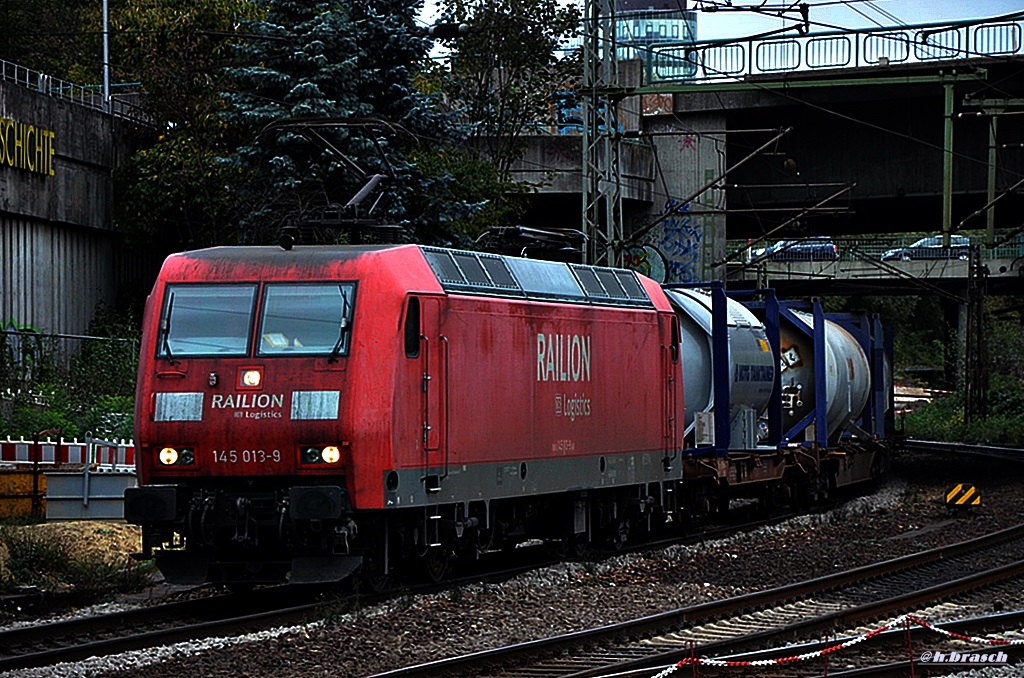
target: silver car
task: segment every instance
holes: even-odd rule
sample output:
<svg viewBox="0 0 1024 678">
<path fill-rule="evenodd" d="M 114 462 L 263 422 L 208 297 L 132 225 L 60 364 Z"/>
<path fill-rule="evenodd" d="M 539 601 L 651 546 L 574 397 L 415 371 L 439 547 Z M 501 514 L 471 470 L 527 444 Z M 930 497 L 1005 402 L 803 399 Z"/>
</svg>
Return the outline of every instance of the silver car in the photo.
<svg viewBox="0 0 1024 678">
<path fill-rule="evenodd" d="M 966 260 L 969 256 L 970 239 L 966 236 L 956 235 L 950 235 L 950 247 L 943 247 L 943 236 L 932 236 L 920 239 L 909 246 L 891 249 L 882 254 L 881 261 L 906 261 L 914 259 L 959 259 Z"/>
</svg>

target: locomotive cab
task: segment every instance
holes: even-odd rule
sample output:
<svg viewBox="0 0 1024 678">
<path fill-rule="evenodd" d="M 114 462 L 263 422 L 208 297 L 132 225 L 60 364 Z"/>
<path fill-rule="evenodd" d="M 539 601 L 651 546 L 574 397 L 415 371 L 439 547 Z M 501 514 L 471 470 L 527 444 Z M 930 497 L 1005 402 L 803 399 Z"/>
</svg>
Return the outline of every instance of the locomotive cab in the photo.
<svg viewBox="0 0 1024 678">
<path fill-rule="evenodd" d="M 241 261 L 236 250 L 219 248 L 169 258 L 149 300 L 140 367 L 136 417 L 139 471 L 143 485 L 125 492 L 125 519 L 143 526 L 144 558 L 156 551 L 157 564 L 169 581 L 181 583 L 212 581 L 228 583 L 278 582 L 289 576 L 296 582 L 336 581 L 351 573 L 362 562 L 353 545 L 359 531 L 352 517 L 352 438 L 373 439 L 373 425 L 354 421 L 345 403 L 358 400 L 369 384 L 350 366 L 361 274 L 346 258 L 279 254 L 267 248 L 250 248 Z M 385 363 L 366 367 L 386 382 L 390 377 Z"/>
</svg>

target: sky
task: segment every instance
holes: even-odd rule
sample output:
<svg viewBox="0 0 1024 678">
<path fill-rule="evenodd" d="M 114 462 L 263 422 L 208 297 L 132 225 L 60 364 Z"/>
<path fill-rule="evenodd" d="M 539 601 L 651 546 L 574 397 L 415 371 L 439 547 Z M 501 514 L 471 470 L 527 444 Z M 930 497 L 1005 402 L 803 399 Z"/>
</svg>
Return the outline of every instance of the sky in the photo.
<svg viewBox="0 0 1024 678">
<path fill-rule="evenodd" d="M 812 32 L 831 30 L 941 22 L 997 16 L 1019 11 L 1024 12 L 1024 0 L 845 0 L 803 0 L 810 5 L 809 16 Z M 741 37 L 793 25 L 793 19 L 799 19 L 799 13 L 788 13 L 786 19 L 753 11 L 699 11 L 703 7 L 726 4 L 726 0 L 690 0 L 690 7 L 698 10 L 698 39 L 703 40 Z M 774 6 L 797 4 L 788 0 L 731 0 L 732 6 L 755 7 L 763 5 Z"/>
<path fill-rule="evenodd" d="M 810 5 L 809 17 L 812 32 L 831 30 L 941 22 L 996 16 L 1024 10 L 1024 0 L 801 0 Z M 740 38 L 792 25 L 792 21 L 752 10 L 762 6 L 775 7 L 800 4 L 793 0 L 688 0 L 688 8 L 697 9 L 698 40 Z M 431 23 L 436 10 L 436 0 L 427 0 L 421 18 L 424 23 Z M 727 4 L 748 9 L 741 11 L 701 11 L 716 5 L 722 6 Z M 799 13 L 787 13 L 786 17 L 799 18 Z"/>
</svg>

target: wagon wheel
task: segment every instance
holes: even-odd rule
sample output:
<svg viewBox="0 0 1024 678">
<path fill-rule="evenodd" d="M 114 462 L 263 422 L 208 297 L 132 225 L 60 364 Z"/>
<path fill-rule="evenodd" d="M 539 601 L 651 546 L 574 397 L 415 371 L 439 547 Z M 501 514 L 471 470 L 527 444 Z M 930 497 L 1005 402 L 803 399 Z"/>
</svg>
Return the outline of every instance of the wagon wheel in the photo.
<svg viewBox="0 0 1024 678">
<path fill-rule="evenodd" d="M 420 557 L 420 562 L 422 570 L 428 581 L 434 583 L 438 583 L 442 581 L 449 570 L 451 553 L 450 550 L 442 546 L 429 547 L 424 555 Z"/>
<path fill-rule="evenodd" d="M 629 519 L 621 518 L 614 527 L 610 536 L 612 549 L 619 550 L 623 549 L 629 540 L 631 527 Z"/>
<path fill-rule="evenodd" d="M 558 542 L 558 553 L 562 558 L 570 560 L 579 560 L 584 559 L 589 553 L 591 544 L 584 533 L 565 538 Z"/>
</svg>

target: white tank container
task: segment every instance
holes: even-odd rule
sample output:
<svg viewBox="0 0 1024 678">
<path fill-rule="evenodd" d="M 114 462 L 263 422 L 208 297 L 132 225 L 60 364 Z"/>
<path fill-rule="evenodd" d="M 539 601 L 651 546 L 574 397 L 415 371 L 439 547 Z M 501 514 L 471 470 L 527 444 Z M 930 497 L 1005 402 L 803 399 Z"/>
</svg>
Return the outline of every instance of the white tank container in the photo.
<svg viewBox="0 0 1024 678">
<path fill-rule="evenodd" d="M 867 403 L 870 393 L 870 364 L 862 348 L 853 336 L 838 324 L 825 320 L 825 388 L 827 429 L 829 437 L 849 421 L 858 419 Z M 814 409 L 816 400 L 814 374 L 816 369 L 812 340 L 785 323 L 780 332 L 781 357 L 780 361 L 784 427 L 789 429 Z M 810 328 L 814 327 L 814 315 L 801 312 L 793 313 Z"/>
</svg>

